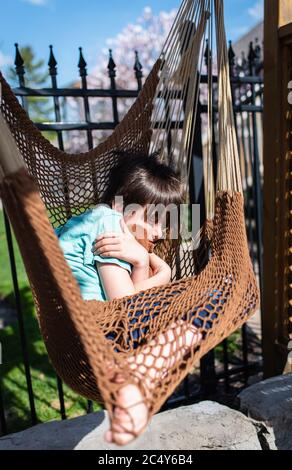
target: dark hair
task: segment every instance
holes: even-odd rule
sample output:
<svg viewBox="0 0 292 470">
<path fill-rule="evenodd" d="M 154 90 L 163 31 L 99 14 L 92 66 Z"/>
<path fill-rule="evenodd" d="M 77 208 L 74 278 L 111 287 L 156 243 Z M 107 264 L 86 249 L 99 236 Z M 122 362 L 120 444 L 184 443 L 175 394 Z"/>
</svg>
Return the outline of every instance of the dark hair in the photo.
<svg viewBox="0 0 292 470">
<path fill-rule="evenodd" d="M 153 152 L 152 154 L 123 152 L 114 152 L 119 155 L 118 163 L 110 170 L 108 186 L 102 197 L 101 202 L 110 205 L 116 195 L 123 196 L 124 207 L 134 203 L 142 205 L 151 204 L 162 204 L 165 206 L 172 204 L 178 205 L 185 202 L 185 196 L 183 192 L 179 173 L 176 172 L 167 165 L 159 160 L 160 151 Z"/>
</svg>

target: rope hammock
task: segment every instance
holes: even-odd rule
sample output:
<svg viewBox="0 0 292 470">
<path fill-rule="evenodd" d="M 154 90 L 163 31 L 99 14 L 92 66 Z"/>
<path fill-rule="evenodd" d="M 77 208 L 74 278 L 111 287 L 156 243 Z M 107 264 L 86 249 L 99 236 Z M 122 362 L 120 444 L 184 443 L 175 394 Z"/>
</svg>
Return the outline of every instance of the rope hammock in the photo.
<svg viewBox="0 0 292 470">
<path fill-rule="evenodd" d="M 198 360 L 247 321 L 260 305 L 260 296 L 248 249 L 244 215 L 244 203 L 232 105 L 222 0 L 184 0 L 162 51 L 134 104 L 109 138 L 87 153 L 69 154 L 53 146 L 32 123 L 2 75 L 0 75 L 2 94 L 0 121 L 0 184 L 2 200 L 14 230 L 27 271 L 36 307 L 40 329 L 51 361 L 59 377 L 78 394 L 105 405 L 112 423 L 120 384 L 113 380 L 117 373 L 122 374 L 126 384 L 137 384 L 148 409 L 148 419 L 157 412 Z M 144 290 L 134 295 L 108 301 L 83 300 L 77 283 L 66 261 L 53 228 L 63 224 L 71 217 L 98 203 L 107 185 L 109 171 L 117 161 L 117 150 L 133 153 L 161 149 L 161 158 L 174 168 L 181 168 L 185 184 L 189 176 L 203 47 L 207 29 L 210 33 L 214 16 L 216 29 L 218 79 L 219 153 L 217 180 L 214 184 L 211 131 L 204 163 L 204 177 L 207 217 L 199 233 L 200 243 L 195 249 L 181 240 L 164 239 L 154 250 L 172 267 L 172 281 L 164 285 Z M 180 334 L 173 330 L 173 336 L 168 339 L 168 354 L 151 355 L 151 344 L 159 335 L 168 333 L 173 324 L 181 324 Z M 186 353 L 183 333 L 195 323 L 201 335 L 197 344 Z M 212 95 L 208 99 L 208 123 L 212 122 Z M 134 368 L 130 359 L 143 358 L 139 367 Z M 165 365 L 163 372 L 158 363 L 162 357 Z M 132 436 L 140 434 L 146 426 L 138 433 L 133 427 Z M 137 329 L 141 333 L 136 340 Z"/>
</svg>

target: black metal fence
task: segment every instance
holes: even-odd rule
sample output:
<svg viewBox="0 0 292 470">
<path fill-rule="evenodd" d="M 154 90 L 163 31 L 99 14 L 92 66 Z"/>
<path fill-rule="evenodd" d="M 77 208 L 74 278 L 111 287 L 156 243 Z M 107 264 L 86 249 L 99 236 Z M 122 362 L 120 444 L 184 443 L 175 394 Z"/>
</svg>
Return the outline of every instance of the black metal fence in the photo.
<svg viewBox="0 0 292 470">
<path fill-rule="evenodd" d="M 113 130 L 119 122 L 118 99 L 136 98 L 142 87 L 143 71 L 137 52 L 134 63 L 134 72 L 137 84 L 137 90 L 121 90 L 116 87 L 116 69 L 111 50 L 109 55 L 108 72 L 111 86 L 107 89 L 89 89 L 87 85 L 87 66 L 80 47 L 79 62 L 80 88 L 59 88 L 57 81 L 57 65 L 51 45 L 48 65 L 51 88 L 33 89 L 26 87 L 24 64 L 16 43 L 15 71 L 20 86 L 12 90 L 20 98 L 23 108 L 28 111 L 27 97 L 52 97 L 54 106 L 55 122 L 50 124 L 36 123 L 37 127 L 42 131 L 56 131 L 59 148 L 64 150 L 63 132 L 68 131 L 86 131 L 88 150 L 93 147 L 92 131 L 97 130 Z M 262 212 L 261 123 L 263 107 L 263 87 L 261 47 L 250 42 L 248 57 L 236 58 L 230 42 L 229 49 L 229 60 L 237 135 L 240 149 L 246 214 L 246 224 L 251 256 L 260 286 L 262 282 Z M 227 338 L 216 348 L 210 352 L 201 360 L 200 367 L 194 374 L 190 374 L 166 402 L 162 409 L 194 402 L 200 399 L 210 397 L 223 401 L 234 397 L 239 390 L 247 385 L 249 376 L 262 371 L 261 320 L 259 315 L 257 332 L 245 323 L 236 339 L 236 355 L 234 351 L 234 339 Z M 23 313 L 10 225 L 3 210 L 17 317 L 20 335 L 22 360 L 25 373 L 31 424 L 35 425 L 38 421 L 35 404 L 28 346 L 30 339 L 27 334 L 25 320 Z M 203 194 L 202 159 L 204 143 L 202 139 L 201 117 L 207 112 L 207 105 L 200 100 L 196 125 L 196 132 L 190 184 L 190 201 L 203 204 Z M 83 99 L 85 122 L 73 122 L 67 123 L 62 121 L 60 98 L 73 97 Z M 112 100 L 113 122 L 93 122 L 91 118 L 89 100 L 98 97 Z M 0 419 L 2 435 L 10 432 L 8 418 L 10 404 L 6 400 L 5 389 L 0 381 Z M 62 381 L 57 377 L 57 385 L 60 418 L 66 419 L 66 410 Z M 201 77 L 201 84 L 207 84 L 207 74 Z M 88 402 L 87 412 L 93 411 L 93 404 Z M 216 161 L 216 147 L 214 147 L 214 160 Z M 213 82 L 217 81 L 214 75 Z"/>
</svg>

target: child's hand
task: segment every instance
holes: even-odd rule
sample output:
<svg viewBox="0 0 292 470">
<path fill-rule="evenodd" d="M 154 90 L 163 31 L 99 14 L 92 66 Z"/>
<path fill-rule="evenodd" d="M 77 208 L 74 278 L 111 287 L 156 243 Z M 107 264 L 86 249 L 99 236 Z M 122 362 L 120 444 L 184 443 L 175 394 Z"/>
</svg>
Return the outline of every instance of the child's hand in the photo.
<svg viewBox="0 0 292 470">
<path fill-rule="evenodd" d="M 104 257 L 113 257 L 121 259 L 130 263 L 134 266 L 140 267 L 149 265 L 149 255 L 147 251 L 136 239 L 132 233 L 131 233 L 123 219 L 121 219 L 120 224 L 123 231 L 122 233 L 113 232 L 103 233 L 96 238 L 92 250 L 94 254 L 98 254 Z"/>
<path fill-rule="evenodd" d="M 154 253 L 150 253 L 149 256 L 150 267 L 152 268 L 153 272 L 154 275 L 158 273 L 159 272 L 163 272 L 165 276 L 165 281 L 166 283 L 170 281 L 171 277 L 171 269 L 170 267 L 164 260 Z"/>
</svg>

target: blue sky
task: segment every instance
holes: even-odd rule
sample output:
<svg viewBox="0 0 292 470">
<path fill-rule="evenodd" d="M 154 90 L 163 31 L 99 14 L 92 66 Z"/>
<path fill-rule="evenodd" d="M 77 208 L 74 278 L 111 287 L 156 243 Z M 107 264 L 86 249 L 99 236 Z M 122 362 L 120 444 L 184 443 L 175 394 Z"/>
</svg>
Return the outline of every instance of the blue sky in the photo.
<svg viewBox="0 0 292 470">
<path fill-rule="evenodd" d="M 48 60 L 49 44 L 53 44 L 56 58 L 59 64 L 59 85 L 69 82 L 78 77 L 78 71 L 76 65 L 78 61 L 78 47 L 82 45 L 89 70 L 91 66 L 95 65 L 101 49 L 105 47 L 107 38 L 116 36 L 128 23 L 132 23 L 142 14 L 144 7 L 150 6 L 155 14 L 162 10 L 167 11 L 178 7 L 180 0 L 48 0 L 11 0 L 0 2 L 0 67 L 5 69 L 5 65 L 14 60 L 14 43 L 18 42 L 20 46 L 32 45 L 38 59 Z M 262 19 L 263 0 L 225 0 L 225 14 L 227 38 L 234 41 Z"/>
</svg>

